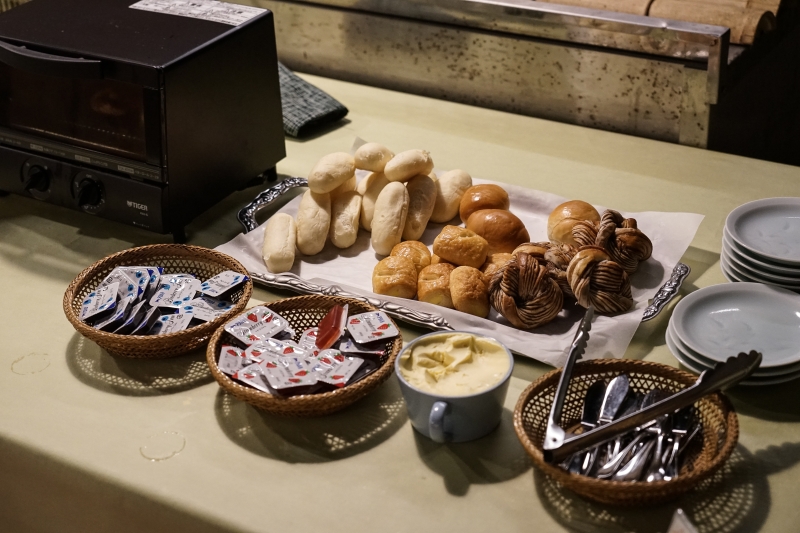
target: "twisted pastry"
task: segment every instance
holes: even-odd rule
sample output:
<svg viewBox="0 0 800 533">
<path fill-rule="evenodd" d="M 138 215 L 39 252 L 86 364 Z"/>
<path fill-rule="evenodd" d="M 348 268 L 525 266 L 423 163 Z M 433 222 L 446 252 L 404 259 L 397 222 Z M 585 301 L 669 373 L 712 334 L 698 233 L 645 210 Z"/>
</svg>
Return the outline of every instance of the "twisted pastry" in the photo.
<svg viewBox="0 0 800 533">
<path fill-rule="evenodd" d="M 523 329 L 531 329 L 550 322 L 558 315 L 563 305 L 563 292 L 549 274 L 546 266 L 530 255 L 524 252 L 517 252 L 513 259 L 501 267 L 493 277 L 489 286 L 489 300 L 493 307 L 516 327 Z"/>
<path fill-rule="evenodd" d="M 565 296 L 574 297 L 566 277 L 566 270 L 569 263 L 578 249 L 568 244 L 559 244 L 551 242 L 536 242 L 534 243 L 525 243 L 518 246 L 513 253 L 515 255 L 519 252 L 523 252 L 527 253 L 545 265 L 549 274 L 557 283 Z"/>
<path fill-rule="evenodd" d="M 636 220 L 632 218 L 624 218 L 619 212 L 612 210 L 606 210 L 603 214 L 599 223 L 583 222 L 576 223 L 572 230 L 574 240 L 582 246 L 594 245 L 605 249 L 611 259 L 621 265 L 625 272 L 630 274 L 636 271 L 639 262 L 647 260 L 652 255 L 652 242 L 643 232 L 638 229 Z"/>
<path fill-rule="evenodd" d="M 617 263 L 611 260 L 605 250 L 596 246 L 586 246 L 579 249 L 570 263 L 567 270 L 567 279 L 575 297 L 581 306 L 588 307 L 592 303 L 598 312 L 604 314 L 615 314 L 627 311 L 632 307 L 633 303 L 629 278 L 623 268 Z"/>
</svg>

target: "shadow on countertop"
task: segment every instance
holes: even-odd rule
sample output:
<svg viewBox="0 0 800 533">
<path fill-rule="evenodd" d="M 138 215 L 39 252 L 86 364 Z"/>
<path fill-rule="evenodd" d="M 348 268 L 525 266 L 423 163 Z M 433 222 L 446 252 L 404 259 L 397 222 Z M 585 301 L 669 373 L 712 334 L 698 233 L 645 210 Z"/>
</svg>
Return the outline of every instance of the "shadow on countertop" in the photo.
<svg viewBox="0 0 800 533">
<path fill-rule="evenodd" d="M 318 463 L 339 460 L 362 453 L 384 442 L 400 429 L 407 421 L 406 410 L 396 378 L 393 376 L 372 393 L 343 410 L 322 417 L 312 418 L 287 417 L 269 414 L 239 400 L 220 389 L 215 402 L 215 412 L 218 423 L 227 437 L 236 444 L 257 455 L 289 463 Z"/>
<path fill-rule="evenodd" d="M 163 359 L 134 359 L 114 357 L 95 343 L 76 332 L 67 346 L 66 359 L 68 367 L 73 375 L 82 382 L 96 389 L 114 394 L 130 396 L 156 396 L 176 393 L 195 388 L 213 381 L 213 377 L 206 363 L 205 349 L 201 348 L 183 356 Z"/>
</svg>

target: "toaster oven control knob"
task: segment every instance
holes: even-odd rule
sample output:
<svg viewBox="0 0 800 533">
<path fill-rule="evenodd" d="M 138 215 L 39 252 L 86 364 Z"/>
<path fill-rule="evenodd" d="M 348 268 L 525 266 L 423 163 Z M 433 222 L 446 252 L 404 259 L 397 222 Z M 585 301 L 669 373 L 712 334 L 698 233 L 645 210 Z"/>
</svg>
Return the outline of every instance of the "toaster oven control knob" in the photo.
<svg viewBox="0 0 800 533">
<path fill-rule="evenodd" d="M 76 194 L 78 204 L 81 209 L 89 213 L 95 213 L 103 202 L 104 198 L 102 185 L 93 179 L 85 178 L 78 183 Z"/>
<path fill-rule="evenodd" d="M 27 175 L 25 185 L 25 190 L 32 191 L 45 192 L 49 189 L 50 183 L 50 173 L 47 168 L 37 165 L 32 165 L 27 171 Z"/>
</svg>

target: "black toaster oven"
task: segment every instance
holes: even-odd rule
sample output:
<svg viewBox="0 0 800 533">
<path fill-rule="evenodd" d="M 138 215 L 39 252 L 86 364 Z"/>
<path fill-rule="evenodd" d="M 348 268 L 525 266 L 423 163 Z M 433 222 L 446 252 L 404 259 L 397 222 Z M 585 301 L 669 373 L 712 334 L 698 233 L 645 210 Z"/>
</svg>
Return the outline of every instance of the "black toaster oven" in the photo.
<svg viewBox="0 0 800 533">
<path fill-rule="evenodd" d="M 172 232 L 179 241 L 188 222 L 230 193 L 273 171 L 276 163 L 285 156 L 273 17 L 271 11 L 207 0 L 33 0 L 0 15 L 0 191 L 14 193 L 162 233 Z"/>
</svg>

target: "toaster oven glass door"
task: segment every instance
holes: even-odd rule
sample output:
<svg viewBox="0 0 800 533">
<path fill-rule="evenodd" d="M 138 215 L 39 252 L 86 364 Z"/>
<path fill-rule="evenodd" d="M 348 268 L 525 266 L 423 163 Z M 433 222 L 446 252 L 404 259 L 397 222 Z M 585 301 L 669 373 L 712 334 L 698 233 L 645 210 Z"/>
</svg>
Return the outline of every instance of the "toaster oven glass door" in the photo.
<svg viewBox="0 0 800 533">
<path fill-rule="evenodd" d="M 0 126 L 108 154 L 144 162 L 148 162 L 146 137 L 145 90 L 142 86 L 108 79 L 85 79 L 43 75 L 22 70 L 0 63 Z"/>
</svg>

